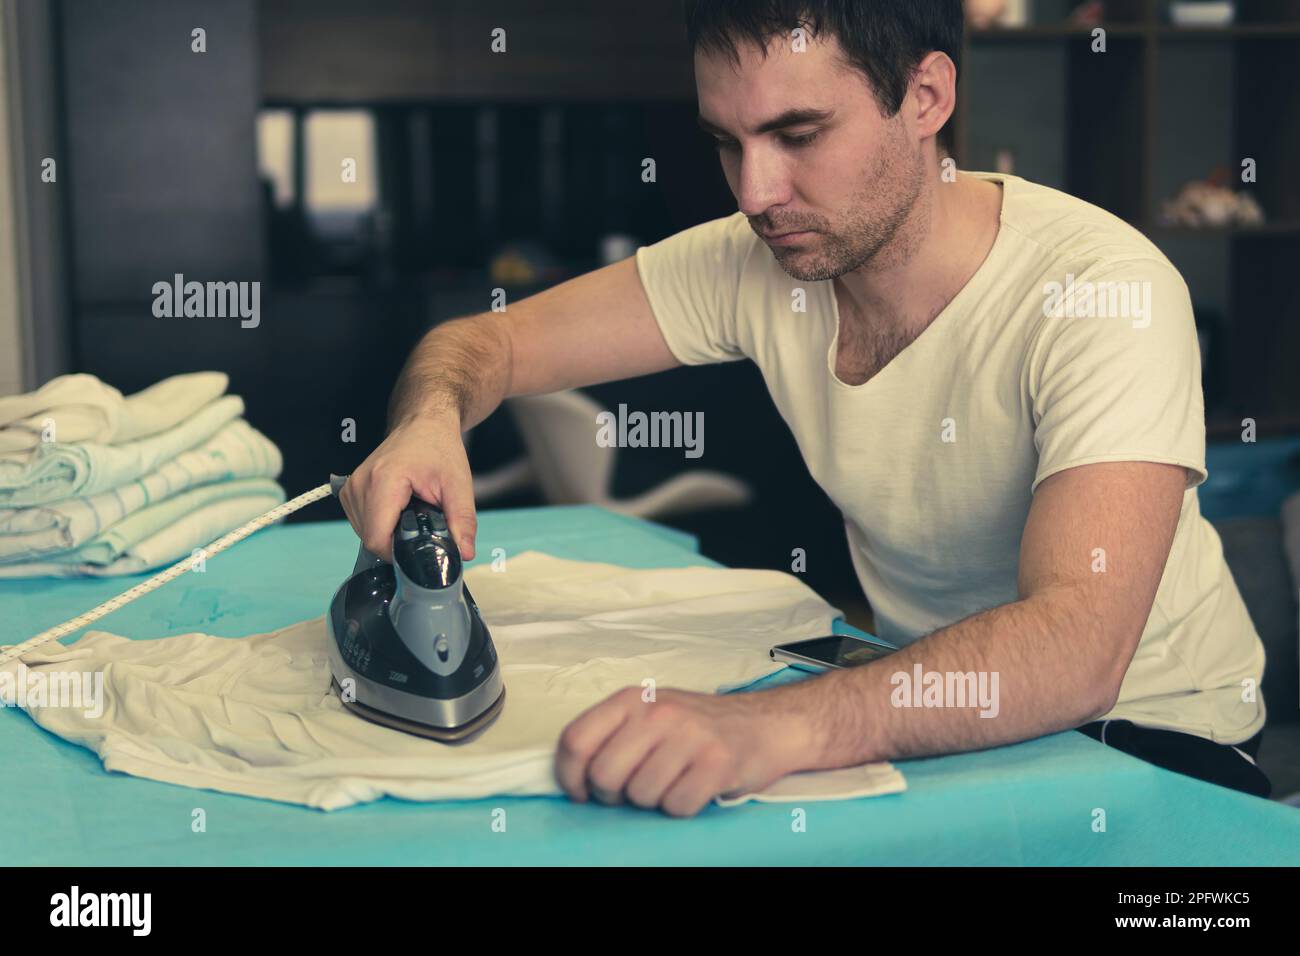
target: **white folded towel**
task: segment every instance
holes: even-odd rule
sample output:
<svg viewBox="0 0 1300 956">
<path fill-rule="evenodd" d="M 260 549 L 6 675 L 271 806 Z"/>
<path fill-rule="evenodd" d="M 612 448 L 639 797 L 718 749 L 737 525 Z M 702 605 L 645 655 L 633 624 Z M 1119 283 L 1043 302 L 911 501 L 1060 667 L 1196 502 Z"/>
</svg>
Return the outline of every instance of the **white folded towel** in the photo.
<svg viewBox="0 0 1300 956">
<path fill-rule="evenodd" d="M 25 577 L 104 577 L 136 574 L 169 566 L 284 502 L 285 494 L 277 483 L 263 478 L 221 483 L 194 488 L 142 510 L 75 551 L 32 562 L 0 565 L 0 578 Z"/>
<path fill-rule="evenodd" d="M 39 560 L 55 553 L 77 549 L 127 517 L 190 488 L 215 482 L 254 478 L 277 478 L 282 468 L 282 455 L 273 443 L 244 420 L 236 418 L 200 446 L 180 454 L 144 476 L 112 490 L 86 498 L 78 497 L 25 508 L 0 509 L 0 563 Z"/>
<path fill-rule="evenodd" d="M 142 477 L 178 455 L 201 444 L 243 413 L 245 403 L 237 396 L 229 395 L 217 399 L 166 431 L 119 445 L 106 445 L 95 443 L 42 443 L 30 451 L 0 455 L 0 507 L 26 507 L 78 496 L 87 497 L 116 488 Z"/>
<path fill-rule="evenodd" d="M 28 451 L 47 441 L 117 444 L 153 435 L 173 427 L 222 395 L 228 386 L 228 376 L 222 372 L 208 371 L 172 376 L 126 398 L 117 389 L 88 374 L 59 375 L 34 392 L 0 398 L 0 453 Z"/>
</svg>

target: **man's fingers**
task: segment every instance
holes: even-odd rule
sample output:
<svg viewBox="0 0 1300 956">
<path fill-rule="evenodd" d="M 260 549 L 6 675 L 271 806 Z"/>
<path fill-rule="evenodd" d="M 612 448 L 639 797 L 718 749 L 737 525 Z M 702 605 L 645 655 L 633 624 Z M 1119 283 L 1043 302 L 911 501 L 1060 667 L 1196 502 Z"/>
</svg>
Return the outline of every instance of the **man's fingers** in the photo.
<svg viewBox="0 0 1300 956">
<path fill-rule="evenodd" d="M 660 802 L 662 810 L 672 816 L 685 817 L 695 815 L 723 789 L 721 782 L 725 774 L 728 763 L 726 754 L 715 750 L 705 750 L 696 754 L 687 770 L 673 783 Z"/>
<path fill-rule="evenodd" d="M 474 557 L 477 526 L 472 480 L 467 469 L 465 472 L 458 471 L 444 478 L 441 506 L 447 519 L 449 528 L 464 560 L 469 560 Z"/>
<path fill-rule="evenodd" d="M 587 773 L 589 764 L 605 743 L 627 719 L 626 699 L 616 695 L 593 706 L 570 723 L 562 733 L 556 755 L 556 778 L 562 789 L 575 801 L 583 802 L 588 798 Z"/>
<path fill-rule="evenodd" d="M 621 803 L 626 785 L 661 738 L 661 729 L 654 722 L 638 719 L 638 715 L 630 713 L 627 720 L 609 737 L 588 765 L 586 775 L 587 784 L 593 794 L 604 803 L 611 805 Z M 641 703 L 641 707 L 654 707 L 653 703 Z"/>
<path fill-rule="evenodd" d="M 636 769 L 623 789 L 628 801 L 636 806 L 648 809 L 659 806 L 668 790 L 689 770 L 696 744 L 680 735 L 675 735 L 661 739 Z"/>
<path fill-rule="evenodd" d="M 360 540 L 362 534 L 362 524 L 360 508 L 353 496 L 349 478 L 340 488 L 338 494 L 339 501 L 354 531 Z"/>
<path fill-rule="evenodd" d="M 402 510 L 409 503 L 412 491 L 410 482 L 404 478 L 396 477 L 389 479 L 372 472 L 369 487 L 364 495 L 365 525 L 362 541 L 367 550 L 386 561 L 392 562 L 391 545 L 392 534 Z"/>
</svg>

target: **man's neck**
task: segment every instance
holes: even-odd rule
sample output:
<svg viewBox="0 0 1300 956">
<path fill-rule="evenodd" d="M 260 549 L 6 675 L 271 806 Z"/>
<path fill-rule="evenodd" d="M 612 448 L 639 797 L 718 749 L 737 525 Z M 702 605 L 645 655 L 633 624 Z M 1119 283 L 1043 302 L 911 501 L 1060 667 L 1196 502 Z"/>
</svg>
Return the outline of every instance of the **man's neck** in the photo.
<svg viewBox="0 0 1300 956">
<path fill-rule="evenodd" d="M 1002 186 L 967 174 L 959 174 L 955 183 L 941 182 L 936 174 L 922 190 L 910 214 L 890 242 L 869 263 L 834 280 L 842 316 L 846 321 L 868 324 L 876 328 L 919 331 L 929 325 L 979 269 L 991 249 L 999 229 Z"/>
</svg>

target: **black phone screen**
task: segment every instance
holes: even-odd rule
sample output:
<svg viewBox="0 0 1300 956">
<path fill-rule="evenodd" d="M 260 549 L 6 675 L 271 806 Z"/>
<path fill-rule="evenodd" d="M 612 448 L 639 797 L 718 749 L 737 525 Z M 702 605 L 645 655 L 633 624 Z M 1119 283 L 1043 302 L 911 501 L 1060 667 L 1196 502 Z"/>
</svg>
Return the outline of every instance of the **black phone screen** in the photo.
<svg viewBox="0 0 1300 956">
<path fill-rule="evenodd" d="M 834 635 L 796 642 L 782 646 L 788 651 L 796 653 L 830 665 L 847 668 L 864 664 L 894 652 L 892 648 L 851 637 Z"/>
</svg>

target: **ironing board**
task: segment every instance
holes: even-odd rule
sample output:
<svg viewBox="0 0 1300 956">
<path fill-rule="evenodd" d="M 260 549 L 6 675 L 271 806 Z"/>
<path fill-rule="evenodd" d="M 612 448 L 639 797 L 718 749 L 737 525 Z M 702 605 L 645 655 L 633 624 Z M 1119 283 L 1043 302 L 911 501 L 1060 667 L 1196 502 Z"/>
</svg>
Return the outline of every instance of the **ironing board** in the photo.
<svg viewBox="0 0 1300 956">
<path fill-rule="evenodd" d="M 52 736 L 16 709 L 0 708 L 0 749 L 5 767 L 0 793 L 0 845 L 7 865 L 446 865 L 579 864 L 1021 865 L 1294 865 L 1300 862 L 1300 811 L 1155 768 L 1072 731 L 984 752 L 897 763 L 909 782 L 906 793 L 860 800 L 806 804 L 806 831 L 794 832 L 790 805 L 751 803 L 728 810 L 709 805 L 699 816 L 682 820 L 635 808 L 572 803 L 564 798 L 504 798 L 424 804 L 385 800 L 331 813 L 107 773 L 92 753 Z M 151 638 L 197 630 L 229 637 L 265 631 L 320 614 L 356 555 L 356 539 L 346 521 L 271 527 L 213 560 L 204 574 L 190 574 L 103 620 L 105 630 Z M 513 555 L 540 546 L 561 557 L 643 567 L 709 565 L 689 535 L 589 506 L 481 512 L 478 553 L 490 559 L 494 547 Z M 0 604 L 7 642 L 30 636 L 127 588 L 135 579 L 2 581 Z M 206 810 L 207 832 L 191 832 L 191 813 L 197 806 Z M 493 810 L 507 809 L 507 831 L 493 832 Z M 1093 831 L 1097 808 L 1105 810 L 1105 832 Z M 784 671 L 766 681 L 792 678 Z"/>
</svg>

